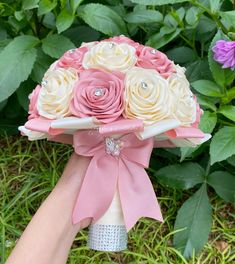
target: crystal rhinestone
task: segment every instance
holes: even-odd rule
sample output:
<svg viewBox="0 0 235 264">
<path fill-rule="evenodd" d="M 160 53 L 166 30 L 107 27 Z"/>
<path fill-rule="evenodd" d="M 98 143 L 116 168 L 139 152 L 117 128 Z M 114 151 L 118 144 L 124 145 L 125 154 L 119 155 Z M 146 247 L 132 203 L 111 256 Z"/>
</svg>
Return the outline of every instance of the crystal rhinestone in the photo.
<svg viewBox="0 0 235 264">
<path fill-rule="evenodd" d="M 106 153 L 111 155 L 114 156 L 119 156 L 121 148 L 121 141 L 119 140 L 117 140 L 113 138 L 106 138 L 105 141 L 106 149 Z"/>
<path fill-rule="evenodd" d="M 100 97 L 103 93 L 103 89 L 102 88 L 98 88 L 95 90 L 95 94 L 94 92 L 95 96 L 96 96 Z"/>
<path fill-rule="evenodd" d="M 46 80 L 42 80 L 41 85 L 43 86 L 47 85 L 48 81 Z"/>
<path fill-rule="evenodd" d="M 141 86 L 143 89 L 147 89 L 148 87 L 147 83 L 143 81 L 141 81 Z"/>
<path fill-rule="evenodd" d="M 70 50 L 69 51 L 70 55 L 71 54 L 75 52 L 76 50 L 77 49 L 72 49 Z"/>
<path fill-rule="evenodd" d="M 113 48 L 115 44 L 111 42 L 109 44 L 109 48 Z"/>
<path fill-rule="evenodd" d="M 157 52 L 157 50 L 155 49 L 153 49 L 149 52 L 152 54 L 156 54 Z"/>
</svg>

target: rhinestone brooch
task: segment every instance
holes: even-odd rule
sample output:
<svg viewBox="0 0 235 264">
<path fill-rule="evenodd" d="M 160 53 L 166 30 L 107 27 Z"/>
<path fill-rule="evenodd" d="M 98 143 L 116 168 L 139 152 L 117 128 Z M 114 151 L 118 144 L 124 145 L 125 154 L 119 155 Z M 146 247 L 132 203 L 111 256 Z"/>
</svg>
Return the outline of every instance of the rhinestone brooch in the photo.
<svg viewBox="0 0 235 264">
<path fill-rule="evenodd" d="M 105 139 L 106 153 L 111 155 L 114 156 L 119 156 L 121 150 L 122 144 L 123 143 L 119 140 L 117 140 L 113 138 L 107 138 Z"/>
</svg>

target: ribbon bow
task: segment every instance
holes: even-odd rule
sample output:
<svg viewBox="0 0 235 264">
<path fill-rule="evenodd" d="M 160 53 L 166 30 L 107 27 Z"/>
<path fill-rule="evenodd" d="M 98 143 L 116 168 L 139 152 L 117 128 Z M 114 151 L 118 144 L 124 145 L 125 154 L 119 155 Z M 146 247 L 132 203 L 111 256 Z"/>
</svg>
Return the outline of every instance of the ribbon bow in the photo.
<svg viewBox="0 0 235 264">
<path fill-rule="evenodd" d="M 109 207 L 113 199 L 116 190 L 118 190 L 126 228 L 129 231 L 141 217 L 148 217 L 163 221 L 160 209 L 152 185 L 148 176 L 144 169 L 148 165 L 154 142 L 152 138 L 142 141 L 137 138 L 134 133 L 125 135 L 118 139 L 110 138 L 106 138 L 97 131 L 79 131 L 74 134 L 74 148 L 76 153 L 80 155 L 92 157 L 82 184 L 81 189 L 76 202 L 73 213 L 73 224 L 77 223 L 87 218 L 91 218 L 95 222 L 102 217 Z"/>
</svg>

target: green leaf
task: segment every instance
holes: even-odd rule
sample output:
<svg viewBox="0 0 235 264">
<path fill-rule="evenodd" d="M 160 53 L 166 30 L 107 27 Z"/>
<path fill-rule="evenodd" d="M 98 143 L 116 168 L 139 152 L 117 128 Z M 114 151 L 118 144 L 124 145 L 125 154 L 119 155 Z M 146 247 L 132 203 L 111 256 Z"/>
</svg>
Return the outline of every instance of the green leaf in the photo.
<svg viewBox="0 0 235 264">
<path fill-rule="evenodd" d="M 210 147 L 211 164 L 213 164 L 216 162 L 222 161 L 235 154 L 235 127 L 223 127 L 216 133 L 212 139 Z"/>
<path fill-rule="evenodd" d="M 195 90 L 204 95 L 214 97 L 222 97 L 223 95 L 221 91 L 222 90 L 220 86 L 219 86 L 215 83 L 211 81 L 207 80 L 198 80 L 192 83 L 191 84 L 191 85 Z"/>
<path fill-rule="evenodd" d="M 70 28 L 63 33 L 63 35 L 67 37 L 78 47 L 80 46 L 82 42 L 89 42 L 94 41 L 99 39 L 100 35 L 100 33 L 88 26 L 76 26 L 78 27 L 74 27 Z"/>
<path fill-rule="evenodd" d="M 211 71 L 215 81 L 221 86 L 224 87 L 230 84 L 231 84 L 234 79 L 235 75 L 235 71 L 233 71 L 229 69 L 223 69 L 222 66 L 213 59 L 213 54 L 214 56 L 212 49 L 217 41 L 221 39 L 228 40 L 228 37 L 225 35 L 219 30 L 213 39 L 211 43 L 208 55 L 209 64 L 210 68 Z"/>
<path fill-rule="evenodd" d="M 18 100 L 20 105 L 24 108 L 24 110 L 28 112 L 29 101 L 28 97 L 32 90 L 32 84 L 33 83 L 25 81 L 27 82 L 23 82 L 20 86 L 16 93 L 17 95 Z"/>
<path fill-rule="evenodd" d="M 44 14 L 48 13 L 56 7 L 57 3 L 57 1 L 56 0 L 50 1 L 52 0 L 41 0 L 39 3 L 38 12 L 38 16 L 44 15 Z"/>
<path fill-rule="evenodd" d="M 200 60 L 195 61 L 191 63 L 187 66 L 186 76 L 190 83 L 193 82 L 197 80 L 204 79 L 212 79 L 211 73 L 209 68 L 208 61 L 199 59 Z"/>
<path fill-rule="evenodd" d="M 162 168 L 155 173 L 155 175 L 160 182 L 168 186 L 179 189 L 187 189 L 191 188 L 197 184 L 202 183 L 204 180 L 205 171 L 204 170 L 201 166 L 196 163 L 188 162 L 189 163 L 185 163 L 167 166 L 163 168 Z"/>
<path fill-rule="evenodd" d="M 163 16 L 159 11 L 151 10 L 137 10 L 133 12 L 126 15 L 125 20 L 129 23 L 137 23 L 135 24 L 142 23 L 151 23 L 160 22 L 163 20 Z"/>
<path fill-rule="evenodd" d="M 37 51 L 34 47 L 38 44 L 39 40 L 32 36 L 24 35 L 17 37 L 8 44 L 0 54 L 0 102 L 4 100 L 10 96 L 18 87 L 20 83 L 27 79 L 33 67 L 34 63 L 36 59 Z"/>
<path fill-rule="evenodd" d="M 149 39 L 146 44 L 146 45 L 156 48 L 154 49 L 158 49 L 162 47 L 171 41 L 178 36 L 181 31 L 181 29 L 180 28 L 176 28 L 173 32 L 169 34 L 163 35 L 163 33 L 161 32 L 155 34 L 151 37 Z"/>
<path fill-rule="evenodd" d="M 130 0 L 131 2 L 143 5 L 161 5 L 174 4 L 186 2 L 191 2 L 188 0 Z"/>
<path fill-rule="evenodd" d="M 13 15 L 14 10 L 11 6 L 5 3 L 0 2 L 0 17 L 7 17 L 11 15 L 12 13 Z"/>
<path fill-rule="evenodd" d="M 6 100 L 5 100 L 1 102 L 0 103 L 0 111 L 2 111 L 7 104 L 8 100 L 7 98 Z"/>
<path fill-rule="evenodd" d="M 213 187 L 217 194 L 223 199 L 228 202 L 235 203 L 235 175 L 233 175 L 225 171 L 215 171 L 209 175 L 207 181 L 209 185 Z"/>
<path fill-rule="evenodd" d="M 46 38 L 42 40 L 42 48 L 45 53 L 54 58 L 58 58 L 64 54 L 64 52 L 70 49 L 75 48 L 74 44 L 66 37 L 59 35 L 54 34 L 54 35 L 47 36 Z"/>
<path fill-rule="evenodd" d="M 0 54 L 1 52 L 11 41 L 10 39 L 6 39 L 1 41 L 0 42 Z"/>
<path fill-rule="evenodd" d="M 41 49 L 38 49 L 37 54 L 37 59 L 34 65 L 33 69 L 31 73 L 31 79 L 37 83 L 41 83 L 42 80 L 45 73 L 53 62 L 54 62 L 54 60 L 43 52 Z"/>
<path fill-rule="evenodd" d="M 70 4 L 74 15 L 74 13 L 75 13 L 78 7 L 84 0 L 70 0 Z"/>
<path fill-rule="evenodd" d="M 221 17 L 227 22 L 231 29 L 233 29 L 231 28 L 235 29 L 235 11 L 233 10 L 234 11 L 220 12 Z"/>
<path fill-rule="evenodd" d="M 53 29 L 54 31 L 55 25 L 55 16 L 52 12 L 48 12 L 48 14 L 47 12 L 43 18 L 43 21 L 42 22 L 44 26 L 50 29 Z"/>
<path fill-rule="evenodd" d="M 6 136 L 6 134 L 8 135 L 12 135 L 17 134 L 19 133 L 18 128 L 18 126 L 23 124 L 25 121 L 25 120 L 17 118 L 16 119 L 12 119 L 0 118 L 0 135 Z"/>
<path fill-rule="evenodd" d="M 195 52 L 191 49 L 185 46 L 181 46 L 181 47 L 174 48 L 168 51 L 167 52 L 167 56 L 176 63 L 182 63 L 182 64 L 190 62 L 195 60 L 196 56 Z"/>
<path fill-rule="evenodd" d="M 216 102 L 214 102 L 207 97 L 199 94 L 197 94 L 197 100 L 199 104 L 200 105 L 205 107 L 206 109 L 210 109 L 215 112 L 217 109 L 215 105 Z"/>
<path fill-rule="evenodd" d="M 217 121 L 217 117 L 216 113 L 213 113 L 208 111 L 204 111 L 203 115 L 201 117 L 199 127 L 204 133 L 212 133 L 216 125 Z"/>
<path fill-rule="evenodd" d="M 63 9 L 59 15 L 58 16 L 56 20 L 56 26 L 59 34 L 60 33 L 64 31 L 69 28 L 72 24 L 74 20 L 74 14 L 67 10 L 68 9 Z"/>
<path fill-rule="evenodd" d="M 23 0 L 22 9 L 27 10 L 33 9 L 38 7 L 38 4 L 39 0 Z"/>
<path fill-rule="evenodd" d="M 88 4 L 83 7 L 82 11 L 79 15 L 88 25 L 97 30 L 101 32 L 110 36 L 122 34 L 127 34 L 126 26 L 122 19 L 115 11 L 108 7 L 104 5 L 100 4 Z"/>
<path fill-rule="evenodd" d="M 235 167 L 235 155 L 232 156 L 227 159 L 227 162 L 231 165 Z"/>
<path fill-rule="evenodd" d="M 235 122 L 235 106 L 229 105 L 225 106 L 223 106 L 218 110 L 219 111 L 217 112 L 222 114 L 229 119 Z"/>
<path fill-rule="evenodd" d="M 206 42 L 212 38 L 214 34 L 216 29 L 216 25 L 214 21 L 210 18 L 204 15 L 203 14 L 200 18 L 199 22 L 197 26 L 196 34 L 195 39 L 201 42 L 201 43 L 205 43 Z"/>
<path fill-rule="evenodd" d="M 215 13 L 220 10 L 220 8 L 222 4 L 221 0 L 210 0 L 210 8 L 213 14 L 214 13 Z"/>
<path fill-rule="evenodd" d="M 193 7 L 190 7 L 186 13 L 185 19 L 188 24 L 192 26 L 196 25 L 197 21 L 198 23 L 199 17 L 199 9 L 197 7 L 191 6 Z"/>
<path fill-rule="evenodd" d="M 4 116 L 8 118 L 9 119 L 11 119 L 18 118 L 21 114 L 23 112 L 19 103 L 16 93 L 12 95 L 8 100 L 8 102 L 4 110 Z"/>
<path fill-rule="evenodd" d="M 194 253 L 198 253 L 202 249 L 204 245 L 207 241 L 211 229 L 212 221 L 212 212 L 208 197 L 206 188 L 206 184 L 203 184 L 199 190 L 191 197 L 185 202 L 179 210 L 176 219 L 174 229 L 175 231 L 180 230 L 175 233 L 173 241 L 174 245 L 184 256 L 186 258 L 192 257 Z"/>
</svg>

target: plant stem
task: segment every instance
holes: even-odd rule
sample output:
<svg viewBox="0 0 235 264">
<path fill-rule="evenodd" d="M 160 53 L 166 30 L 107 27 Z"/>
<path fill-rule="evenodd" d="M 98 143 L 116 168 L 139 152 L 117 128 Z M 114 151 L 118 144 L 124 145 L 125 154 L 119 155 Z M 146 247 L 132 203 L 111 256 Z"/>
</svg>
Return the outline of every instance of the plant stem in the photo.
<svg viewBox="0 0 235 264">
<path fill-rule="evenodd" d="M 219 18 L 217 14 L 212 13 L 211 10 L 206 7 L 196 0 L 191 0 L 190 2 L 194 5 L 201 8 L 202 9 L 211 16 L 211 17 L 215 22 L 216 23 L 218 28 L 221 28 L 224 33 L 227 34 L 228 32 L 228 31 L 222 23 Z M 235 4 L 235 0 L 234 0 L 234 4 Z"/>
</svg>

